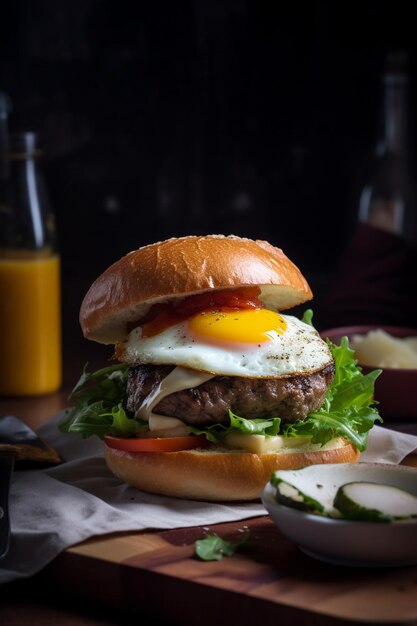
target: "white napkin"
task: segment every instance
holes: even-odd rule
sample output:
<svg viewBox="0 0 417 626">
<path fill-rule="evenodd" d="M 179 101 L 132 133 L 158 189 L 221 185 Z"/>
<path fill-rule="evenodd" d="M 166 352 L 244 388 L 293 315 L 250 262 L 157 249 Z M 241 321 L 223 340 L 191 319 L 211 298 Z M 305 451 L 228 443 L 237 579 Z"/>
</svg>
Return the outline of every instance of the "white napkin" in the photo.
<svg viewBox="0 0 417 626">
<path fill-rule="evenodd" d="M 59 415 L 39 429 L 39 434 L 59 452 L 65 460 L 64 464 L 50 469 L 14 473 L 10 492 L 11 542 L 9 553 L 0 562 L 0 583 L 33 575 L 44 567 L 66 548 L 90 537 L 120 531 L 137 531 L 145 529 L 169 529 L 182 527 L 207 526 L 223 522 L 240 520 L 265 515 L 266 511 L 261 503 L 237 504 L 224 504 L 190 501 L 147 494 L 130 487 L 113 476 L 107 468 L 103 458 L 101 441 L 94 437 L 83 441 L 79 436 L 60 433 L 57 426 L 63 417 Z M 368 450 L 361 456 L 361 461 L 374 462 L 399 463 L 407 454 L 417 451 L 417 437 L 392 431 L 375 426 L 370 433 Z"/>
<path fill-rule="evenodd" d="M 408 454 L 417 453 L 417 436 L 399 432 L 378 426 L 374 426 L 369 434 L 367 449 L 360 455 L 360 462 L 377 462 L 391 464 L 399 464 Z"/>
</svg>

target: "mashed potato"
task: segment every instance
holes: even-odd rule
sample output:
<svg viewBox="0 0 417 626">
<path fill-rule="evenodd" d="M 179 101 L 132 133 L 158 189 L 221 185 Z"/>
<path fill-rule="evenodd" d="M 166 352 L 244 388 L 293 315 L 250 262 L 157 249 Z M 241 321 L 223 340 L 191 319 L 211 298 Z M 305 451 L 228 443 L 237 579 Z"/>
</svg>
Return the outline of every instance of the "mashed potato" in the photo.
<svg viewBox="0 0 417 626">
<path fill-rule="evenodd" d="M 392 336 L 380 328 L 369 332 L 365 335 L 355 335 L 351 338 L 350 343 L 351 347 L 355 350 L 355 355 L 360 364 L 376 367 L 411 369 L 417 369 L 417 336 L 401 338 Z"/>
</svg>

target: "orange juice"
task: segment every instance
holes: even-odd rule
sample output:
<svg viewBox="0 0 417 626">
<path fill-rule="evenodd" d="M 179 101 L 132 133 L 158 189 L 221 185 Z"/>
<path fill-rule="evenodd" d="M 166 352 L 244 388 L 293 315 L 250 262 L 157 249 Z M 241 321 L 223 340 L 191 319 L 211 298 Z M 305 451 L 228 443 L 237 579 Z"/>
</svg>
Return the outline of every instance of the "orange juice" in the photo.
<svg viewBox="0 0 417 626">
<path fill-rule="evenodd" d="M 61 357 L 61 317 L 60 294 L 60 259 L 58 255 L 44 256 L 34 253 L 23 258 L 0 258 L 0 395 L 36 395 L 56 391 L 61 383 L 62 370 Z"/>
</svg>

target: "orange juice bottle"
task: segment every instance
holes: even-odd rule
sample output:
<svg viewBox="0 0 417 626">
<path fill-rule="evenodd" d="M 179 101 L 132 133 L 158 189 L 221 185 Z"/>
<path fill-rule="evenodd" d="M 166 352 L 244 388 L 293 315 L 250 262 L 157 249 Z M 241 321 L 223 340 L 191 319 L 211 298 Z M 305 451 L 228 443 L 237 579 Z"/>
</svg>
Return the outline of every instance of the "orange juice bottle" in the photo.
<svg viewBox="0 0 417 626">
<path fill-rule="evenodd" d="M 0 371 L 0 395 L 38 395 L 54 392 L 61 386 L 61 322 L 60 259 L 57 249 L 54 217 L 50 209 L 42 176 L 39 167 L 40 152 L 36 134 L 28 132 L 10 136 L 8 150 L 0 155 L 2 166 L 0 170 L 0 344 L 1 348 Z"/>
</svg>

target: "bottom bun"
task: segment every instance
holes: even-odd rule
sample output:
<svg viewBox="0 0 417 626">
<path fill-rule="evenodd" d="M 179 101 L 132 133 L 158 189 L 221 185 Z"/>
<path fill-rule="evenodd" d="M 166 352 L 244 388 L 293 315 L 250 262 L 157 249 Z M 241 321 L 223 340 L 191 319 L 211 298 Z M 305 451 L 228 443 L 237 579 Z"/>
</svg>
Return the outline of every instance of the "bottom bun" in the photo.
<svg viewBox="0 0 417 626">
<path fill-rule="evenodd" d="M 140 490 L 162 495 L 188 499 L 216 501 L 245 501 L 259 499 L 266 484 L 270 479 L 272 472 L 279 469 L 296 469 L 315 464 L 356 462 L 359 458 L 359 452 L 349 441 L 337 437 L 323 446 L 313 445 L 282 449 L 274 453 L 256 454 L 243 451 L 214 448 L 173 452 L 126 452 L 111 448 L 104 443 L 105 459 L 108 467 L 118 478 Z"/>
</svg>

